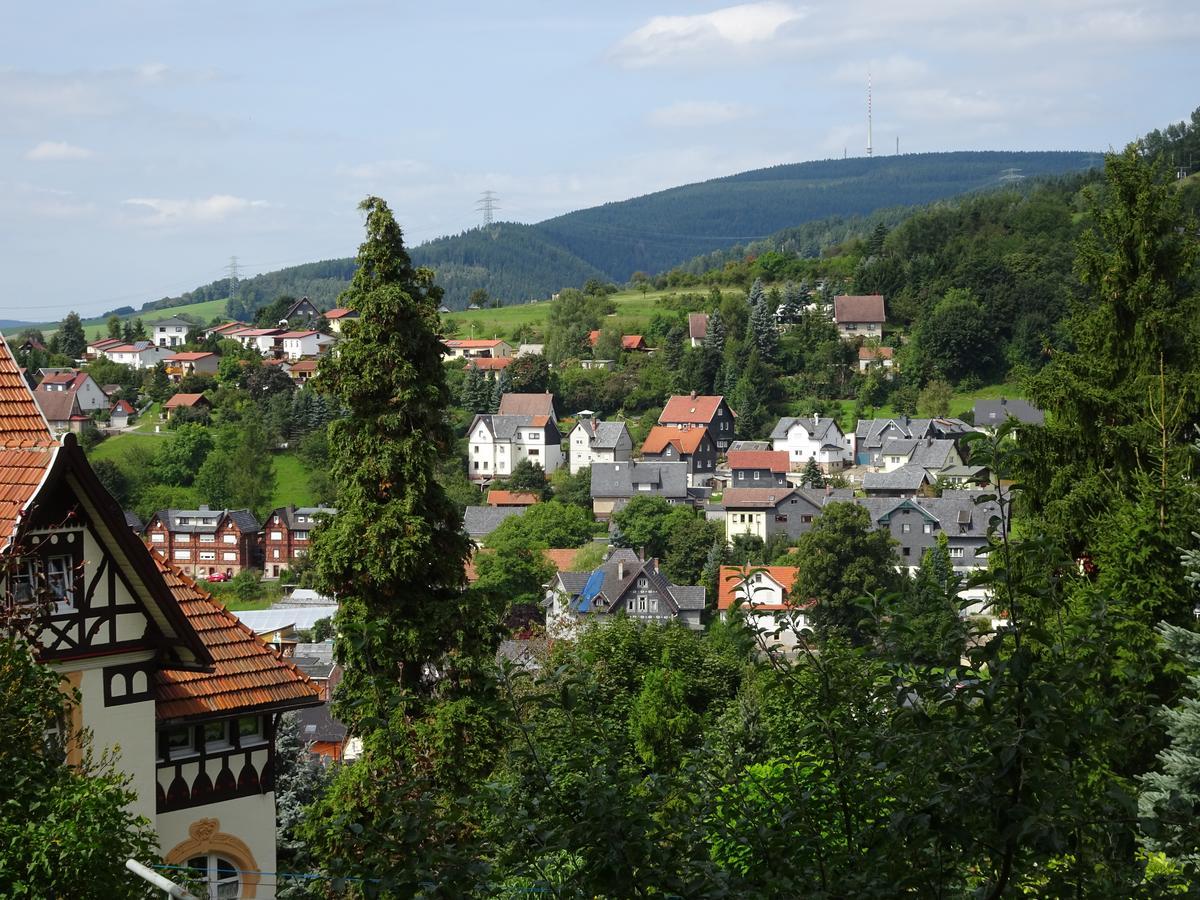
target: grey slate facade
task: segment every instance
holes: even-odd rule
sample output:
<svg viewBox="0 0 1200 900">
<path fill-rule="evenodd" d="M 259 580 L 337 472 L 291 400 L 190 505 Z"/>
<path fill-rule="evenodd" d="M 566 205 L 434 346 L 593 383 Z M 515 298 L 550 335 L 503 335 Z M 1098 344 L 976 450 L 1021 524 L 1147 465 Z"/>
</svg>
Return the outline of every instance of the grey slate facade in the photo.
<svg viewBox="0 0 1200 900">
<path fill-rule="evenodd" d="M 919 439 L 930 438 L 957 440 L 974 429 L 962 420 L 953 418 L 910 418 L 905 415 L 886 419 L 863 419 L 858 421 L 855 433 L 855 464 L 876 467 L 882 466 L 882 451 L 885 441 L 892 438 Z"/>
<path fill-rule="evenodd" d="M 594 513 L 601 518 L 606 518 L 621 508 L 634 496 L 660 496 L 673 504 L 689 503 L 687 464 L 679 462 L 636 461 L 634 462 L 594 463 L 591 470 L 591 493 Z"/>
<path fill-rule="evenodd" d="M 934 547 L 941 532 L 947 536 L 951 564 L 958 568 L 986 567 L 987 532 L 991 519 L 1001 514 L 997 501 L 977 502 L 985 491 L 958 491 L 944 491 L 942 497 L 894 499 L 876 498 L 858 498 L 854 502 L 866 508 L 877 527 L 885 528 L 897 543 L 896 553 L 901 564 L 907 566 L 918 566 L 926 549 Z"/>
</svg>

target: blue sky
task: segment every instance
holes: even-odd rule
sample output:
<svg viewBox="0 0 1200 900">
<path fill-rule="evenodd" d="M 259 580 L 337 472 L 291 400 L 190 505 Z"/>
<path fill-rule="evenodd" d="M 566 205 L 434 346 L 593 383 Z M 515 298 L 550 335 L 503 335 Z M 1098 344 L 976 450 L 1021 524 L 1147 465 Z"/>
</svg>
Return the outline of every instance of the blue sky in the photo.
<svg viewBox="0 0 1200 900">
<path fill-rule="evenodd" d="M 1200 11 L 1191 2 L 1087 0 L 765 2 L 739 5 L 674 2 L 474 3 L 123 0 L 53 4 L 9 1 L 0 8 L 0 318 L 56 319 L 72 308 L 88 314 L 173 294 L 219 277 L 234 253 L 248 274 L 312 260 L 352 255 L 363 233 L 355 205 L 368 192 L 387 198 L 412 244 L 477 225 L 479 192 L 496 190 L 504 219 L 530 222 L 573 209 L 760 166 L 865 152 L 865 77 L 873 72 L 875 152 L 910 152 L 961 149 L 1107 149 L 1186 116 L 1200 103 Z"/>
</svg>

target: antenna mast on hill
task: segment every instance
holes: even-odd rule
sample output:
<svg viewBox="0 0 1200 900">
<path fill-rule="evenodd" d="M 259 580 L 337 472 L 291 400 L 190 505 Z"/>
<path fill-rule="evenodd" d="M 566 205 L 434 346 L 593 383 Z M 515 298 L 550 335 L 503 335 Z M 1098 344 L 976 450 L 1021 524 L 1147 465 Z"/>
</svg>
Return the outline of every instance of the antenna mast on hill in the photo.
<svg viewBox="0 0 1200 900">
<path fill-rule="evenodd" d="M 231 299 L 235 296 L 236 286 L 238 281 L 239 273 L 238 257 L 234 255 L 230 257 L 230 261 L 227 267 L 228 271 L 229 289 L 229 298 Z"/>
<path fill-rule="evenodd" d="M 492 226 L 494 218 L 493 211 L 499 208 L 498 199 L 494 191 L 486 190 L 482 192 L 481 197 L 477 204 L 476 208 L 483 212 L 484 226 Z"/>
<path fill-rule="evenodd" d="M 868 124 L 867 144 L 866 151 L 868 157 L 873 156 L 872 137 L 872 80 L 870 70 L 868 73 L 868 89 L 867 102 Z"/>
</svg>

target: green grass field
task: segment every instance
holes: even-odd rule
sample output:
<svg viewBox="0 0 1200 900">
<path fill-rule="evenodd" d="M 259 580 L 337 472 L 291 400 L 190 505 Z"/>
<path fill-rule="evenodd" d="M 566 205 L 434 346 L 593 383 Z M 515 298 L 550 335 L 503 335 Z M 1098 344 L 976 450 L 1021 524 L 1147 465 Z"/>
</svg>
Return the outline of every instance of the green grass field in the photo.
<svg viewBox="0 0 1200 900">
<path fill-rule="evenodd" d="M 1003 397 L 1014 399 L 1025 399 L 1022 389 L 1018 384 L 1009 382 L 984 386 L 970 392 L 956 391 L 952 394 L 950 402 L 950 417 L 959 417 L 972 409 L 977 399 L 993 399 Z M 845 399 L 838 402 L 841 408 L 840 423 L 844 431 L 848 428 L 853 429 L 855 425 L 853 414 L 855 399 Z M 896 415 L 896 411 L 889 405 L 868 408 L 867 415 L 877 418 L 884 418 Z"/>
<path fill-rule="evenodd" d="M 274 469 L 276 476 L 276 486 L 271 502 L 272 508 L 292 504 L 298 506 L 312 506 L 316 503 L 309 486 L 309 473 L 303 462 L 295 453 L 279 453 L 274 456 Z"/>
<path fill-rule="evenodd" d="M 214 318 L 223 318 L 226 304 L 224 298 L 185 305 L 168 309 L 162 309 L 136 313 L 121 318 L 130 321 L 141 318 L 147 326 L 154 322 L 182 314 L 197 318 L 201 322 L 206 324 Z M 107 320 L 103 318 L 83 319 L 85 333 L 89 341 L 106 334 Z M 53 321 L 32 326 L 41 329 L 47 338 L 58 328 L 61 321 Z"/>
</svg>

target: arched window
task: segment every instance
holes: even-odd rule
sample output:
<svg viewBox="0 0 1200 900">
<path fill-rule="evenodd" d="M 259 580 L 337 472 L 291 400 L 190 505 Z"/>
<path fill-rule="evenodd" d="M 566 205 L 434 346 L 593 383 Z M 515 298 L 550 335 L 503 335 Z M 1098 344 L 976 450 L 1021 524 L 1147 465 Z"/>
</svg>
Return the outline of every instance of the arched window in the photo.
<svg viewBox="0 0 1200 900">
<path fill-rule="evenodd" d="M 241 881 L 239 873 L 235 865 L 227 859 L 216 854 L 209 854 L 190 858 L 187 862 L 190 878 L 206 889 L 206 893 L 202 895 L 209 900 L 235 900 L 240 897 Z"/>
</svg>

